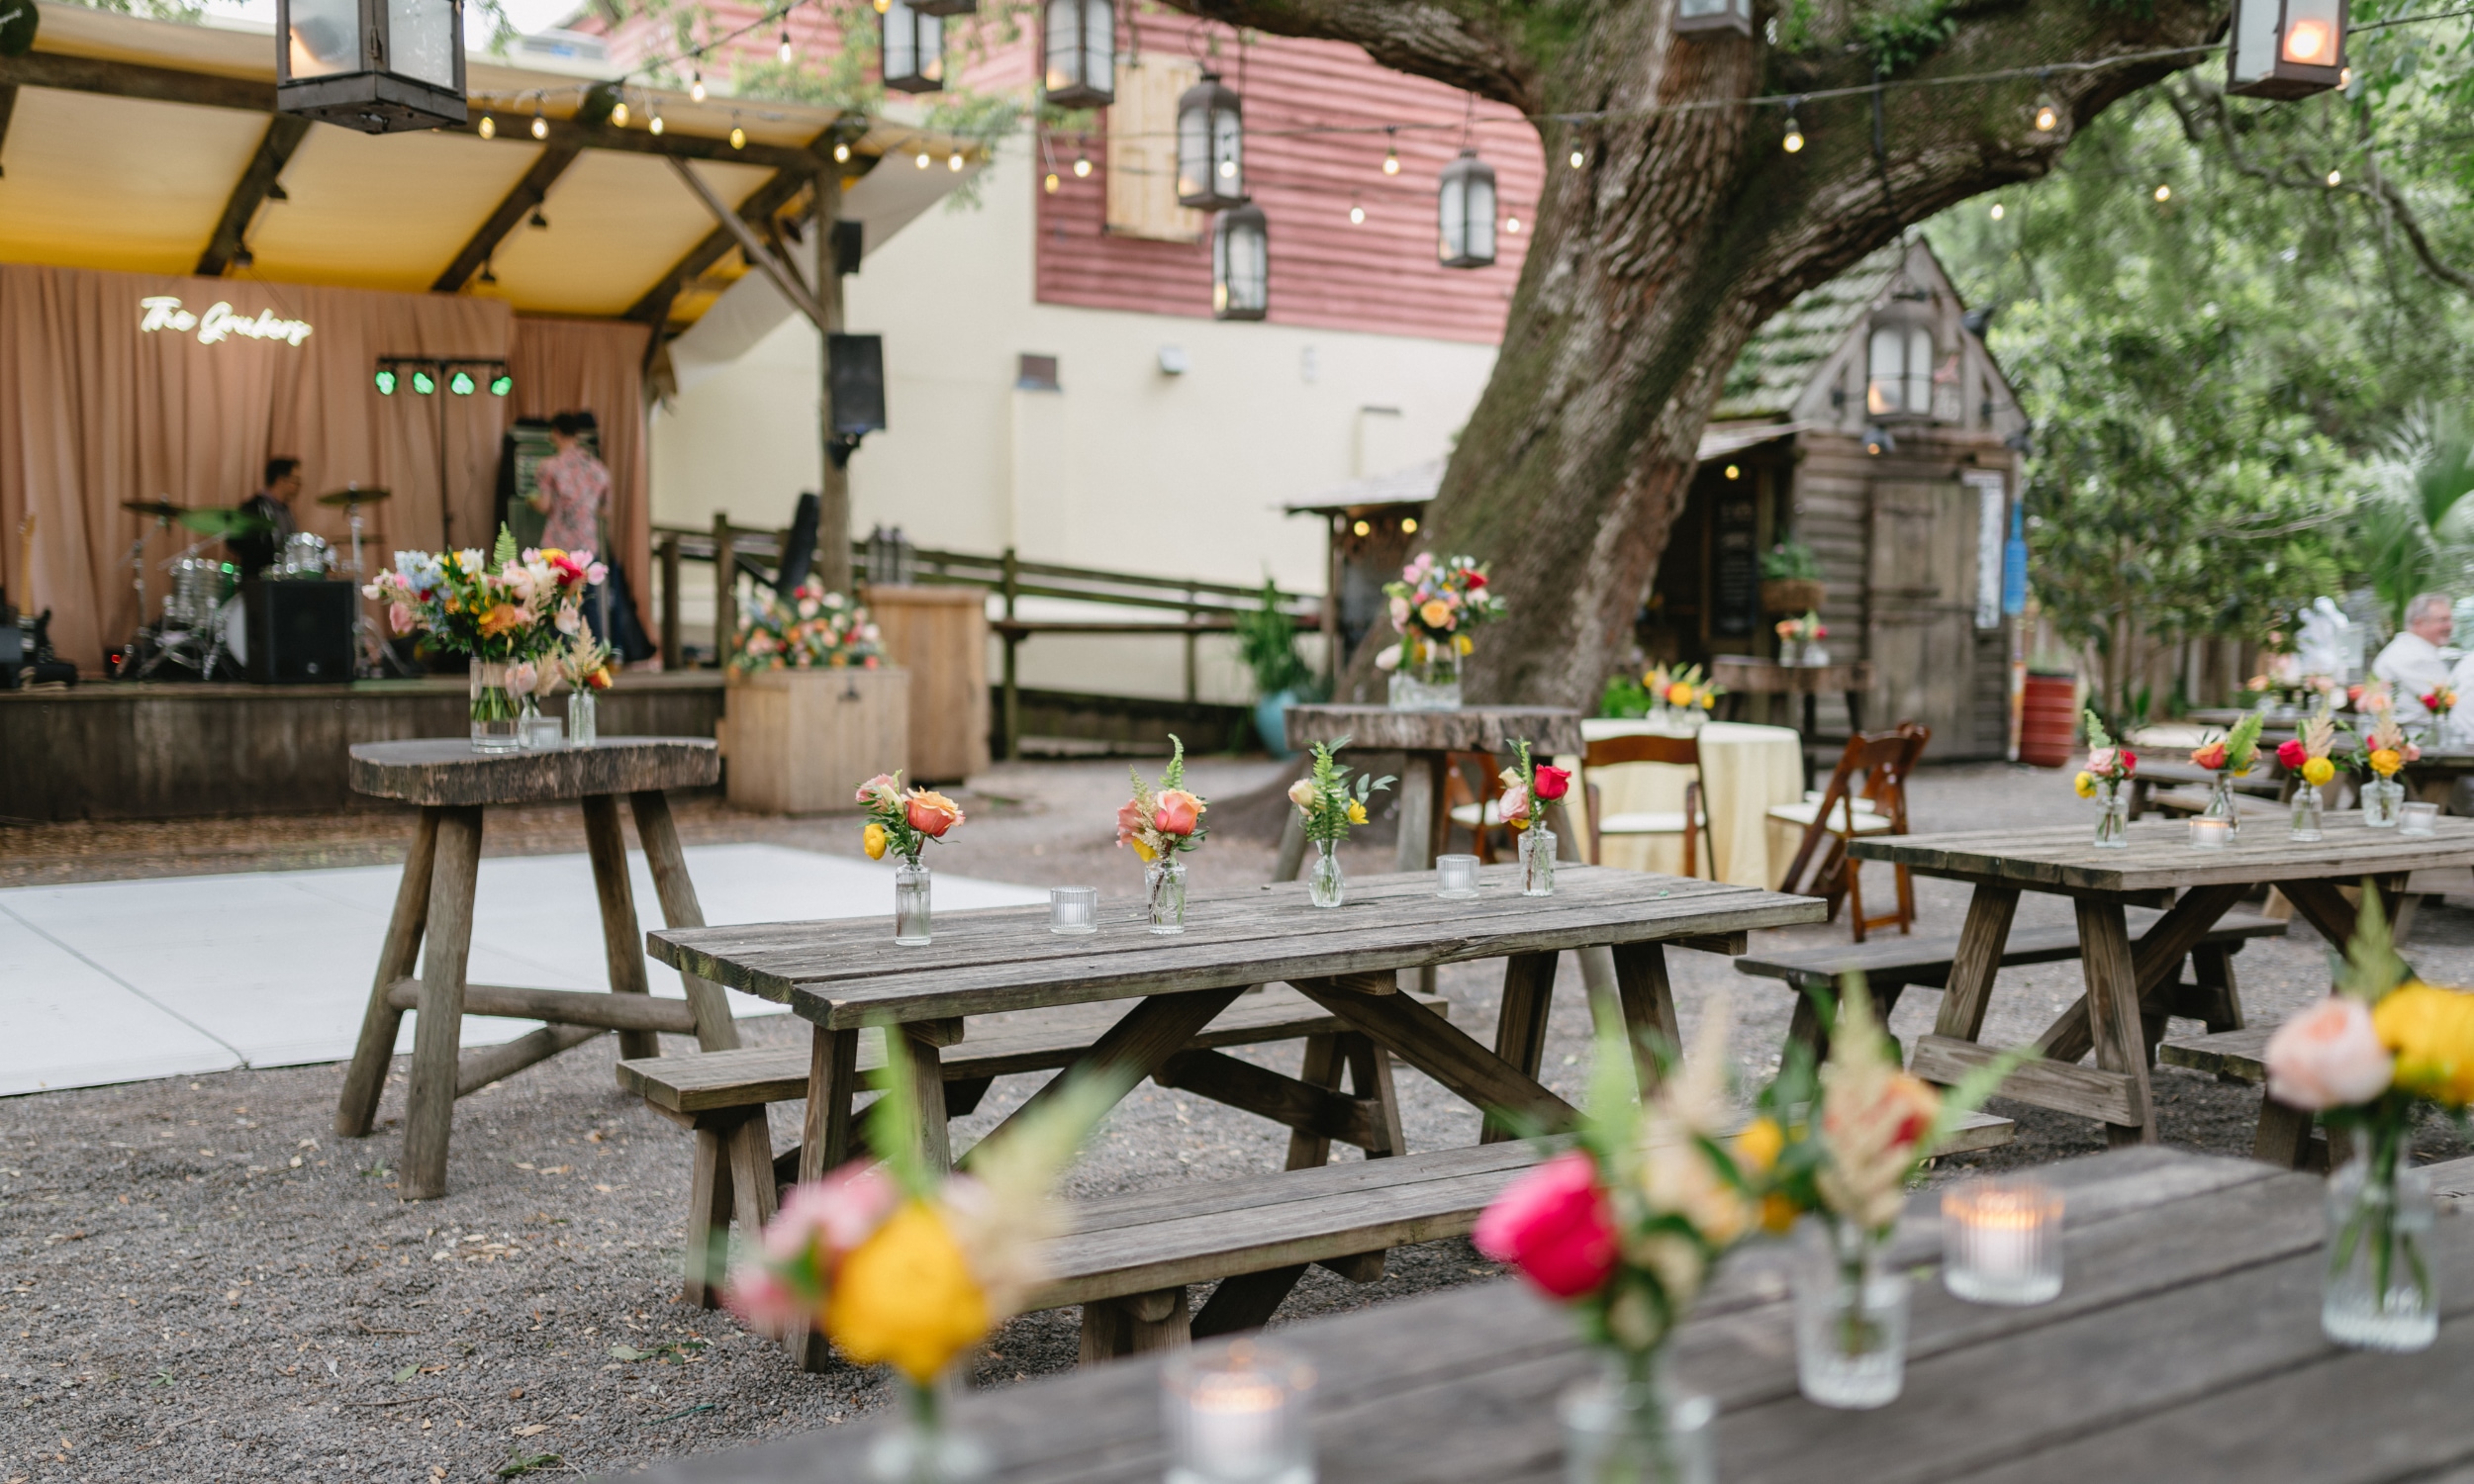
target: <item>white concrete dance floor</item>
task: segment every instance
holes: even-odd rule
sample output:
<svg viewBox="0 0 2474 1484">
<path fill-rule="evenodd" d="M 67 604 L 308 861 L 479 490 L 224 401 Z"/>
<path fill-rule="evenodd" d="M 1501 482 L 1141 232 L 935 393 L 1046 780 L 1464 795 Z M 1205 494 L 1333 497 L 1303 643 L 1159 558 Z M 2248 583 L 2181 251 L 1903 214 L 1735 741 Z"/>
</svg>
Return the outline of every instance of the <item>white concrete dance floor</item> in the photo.
<svg viewBox="0 0 2474 1484">
<path fill-rule="evenodd" d="M 0 1095 L 228 1069 L 334 1061 L 350 1056 L 401 871 L 384 867 L 145 880 L 0 890 Z M 579 854 L 483 860 L 468 974 L 474 982 L 579 989 L 607 988 L 596 899 L 587 858 Z M 893 874 L 884 865 L 761 844 L 692 847 L 686 852 L 705 914 L 714 925 L 891 913 Z M 1043 890 L 937 874 L 934 896 L 939 911 L 1041 901 Z M 511 1040 L 538 1023 L 468 1016 L 461 1033 L 467 1047 Z M 658 900 L 640 853 L 630 859 L 640 927 L 659 926 Z M 653 993 L 683 997 L 677 974 L 652 963 Z M 783 1012 L 781 1007 L 734 992 L 732 1006 L 741 1016 Z M 408 1015 L 397 1048 L 409 1052 L 414 1027 Z"/>
</svg>

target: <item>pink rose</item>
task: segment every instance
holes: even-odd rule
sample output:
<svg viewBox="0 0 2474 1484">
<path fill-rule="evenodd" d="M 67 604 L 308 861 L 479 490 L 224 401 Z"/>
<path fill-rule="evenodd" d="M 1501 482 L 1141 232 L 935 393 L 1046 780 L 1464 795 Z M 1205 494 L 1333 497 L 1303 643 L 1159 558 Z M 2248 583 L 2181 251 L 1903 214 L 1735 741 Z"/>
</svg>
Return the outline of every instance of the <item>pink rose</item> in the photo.
<svg viewBox="0 0 2474 1484">
<path fill-rule="evenodd" d="M 1179 837 L 1190 836 L 1198 826 L 1198 817 L 1205 807 L 1204 802 L 1195 795 L 1184 789 L 1167 789 L 1157 795 L 1153 824 L 1162 834 Z"/>
<path fill-rule="evenodd" d="M 1616 1267 L 1618 1245 L 1609 1207 L 1597 1184 L 1595 1165 L 1587 1155 L 1574 1151 L 1563 1154 L 1520 1176 L 1481 1214 L 1472 1238 L 1479 1251 L 1492 1259 L 1514 1264 L 1533 1285 L 1559 1300 L 1576 1298 L 1598 1289 Z"/>
<path fill-rule="evenodd" d="M 1540 801 L 1553 801 L 1563 798 L 1568 791 L 1570 775 L 1569 771 L 1546 765 L 1538 765 L 1535 770 L 1535 794 Z"/>
<path fill-rule="evenodd" d="M 753 1329 L 771 1335 L 803 1333 L 815 1324 L 819 1315 L 770 1268 L 758 1263 L 733 1269 L 721 1294 L 725 1305 Z"/>
<path fill-rule="evenodd" d="M 416 625 L 416 619 L 413 610 L 407 606 L 399 603 L 391 606 L 389 612 L 390 625 L 394 633 L 400 636 L 410 634 Z"/>
<path fill-rule="evenodd" d="M 2299 770 L 2308 759 L 2308 750 L 2298 737 L 2281 742 L 2275 752 L 2279 762 L 2287 770 Z"/>
<path fill-rule="evenodd" d="M 2333 995 L 2282 1024 L 2268 1041 L 2263 1058 L 2268 1075 L 2269 1095 L 2297 1110 L 2318 1111 L 2371 1101 L 2390 1086 L 2394 1060 L 2377 1035 L 2369 1008 L 2352 996 Z"/>
<path fill-rule="evenodd" d="M 2117 760 L 2117 749 L 2109 747 L 2091 749 L 2085 771 L 2101 775 L 2111 769 Z"/>
<path fill-rule="evenodd" d="M 791 1186 L 775 1219 L 763 1228 L 764 1254 L 777 1261 L 789 1262 L 814 1248 L 835 1258 L 861 1245 L 893 1214 L 902 1193 L 880 1165 L 856 1159 L 814 1181 Z"/>
<path fill-rule="evenodd" d="M 902 788 L 896 775 L 879 774 L 859 787 L 856 795 L 857 802 L 870 805 L 900 800 Z"/>
<path fill-rule="evenodd" d="M 1516 785 L 1507 788 L 1501 795 L 1498 804 L 1500 817 L 1506 821 L 1519 821 L 1528 819 L 1531 812 L 1531 801 L 1527 790 L 1524 787 Z"/>
</svg>

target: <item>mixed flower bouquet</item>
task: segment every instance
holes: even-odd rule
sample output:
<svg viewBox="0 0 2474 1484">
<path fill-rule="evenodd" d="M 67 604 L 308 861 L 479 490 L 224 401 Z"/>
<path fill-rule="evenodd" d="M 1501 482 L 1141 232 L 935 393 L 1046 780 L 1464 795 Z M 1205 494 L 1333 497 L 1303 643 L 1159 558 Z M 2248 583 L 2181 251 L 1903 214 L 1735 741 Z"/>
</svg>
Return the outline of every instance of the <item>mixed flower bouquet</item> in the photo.
<svg viewBox="0 0 2474 1484">
<path fill-rule="evenodd" d="M 901 771 L 876 776 L 858 788 L 856 797 L 869 819 L 863 831 L 863 847 L 871 860 L 882 860 L 889 850 L 910 866 L 917 866 L 925 844 L 943 839 L 950 830 L 966 821 L 964 813 L 953 800 L 939 792 L 920 788 L 903 788 Z"/>
<path fill-rule="evenodd" d="M 2432 717 L 2434 732 L 2443 725 L 2458 701 L 2456 693 L 2444 683 L 2420 696 L 2422 704 Z"/>
<path fill-rule="evenodd" d="M 2100 786 L 2118 786 L 2132 779 L 2136 775 L 2137 758 L 2135 753 L 2116 744 L 2092 709 L 2085 709 L 2083 719 L 2090 748 L 2087 761 L 2074 780 L 2074 788 L 2080 797 L 2092 797 L 2098 793 Z"/>
<path fill-rule="evenodd" d="M 1369 823 L 1367 805 L 1372 791 L 1387 789 L 1395 780 L 1391 775 L 1378 779 L 1360 772 L 1353 787 L 1347 778 L 1352 770 L 1336 763 L 1335 754 L 1349 744 L 1345 736 L 1338 743 L 1313 743 L 1313 761 L 1309 773 L 1293 783 L 1286 794 L 1300 812 L 1305 838 L 1310 842 L 1335 844 L 1346 838 L 1350 827 Z"/>
<path fill-rule="evenodd" d="M 1497 804 L 1502 821 L 1516 831 L 1525 831 L 1535 823 L 1543 827 L 1543 806 L 1565 798 L 1570 789 L 1570 771 L 1534 762 L 1529 741 L 1516 738 L 1512 743 L 1516 761 L 1497 776 L 1503 789 Z"/>
<path fill-rule="evenodd" d="M 1708 711 L 1725 689 L 1705 679 L 1701 666 L 1690 665 L 1677 668 L 1655 667 L 1644 676 L 1644 683 L 1652 699 L 1656 702 L 1674 709 Z"/>
<path fill-rule="evenodd" d="M 881 633 L 864 606 L 843 596 L 804 583 L 786 600 L 769 588 L 758 588 L 759 603 L 741 618 L 731 666 L 743 673 L 776 668 L 879 668 L 883 659 Z"/>
<path fill-rule="evenodd" d="M 396 552 L 395 567 L 364 586 L 363 597 L 389 603 L 389 626 L 400 636 L 425 628 L 440 646 L 487 663 L 536 659 L 585 628 L 581 603 L 586 589 L 604 581 L 608 573 L 589 551 L 572 553 L 553 548 L 520 550 L 504 525 L 490 557 L 473 548 L 449 553 Z"/>
<path fill-rule="evenodd" d="M 2337 725 L 2331 712 L 2324 707 L 2306 721 L 2295 736 L 2280 744 L 2276 751 L 2279 763 L 2289 771 L 2299 773 L 2305 784 L 2316 789 L 2330 782 L 2336 772 L 2336 765 L 2331 756 L 2337 732 Z"/>
<path fill-rule="evenodd" d="M 599 691 L 610 689 L 614 682 L 612 663 L 616 654 L 611 646 L 585 632 L 574 635 L 563 649 L 553 651 L 546 660 L 559 679 L 573 689 Z"/>
<path fill-rule="evenodd" d="M 2256 762 L 2257 746 L 2264 719 L 2263 713 L 2252 711 L 2245 713 L 2228 733 L 2208 741 L 2190 754 L 2190 762 L 2203 769 L 2236 778 L 2247 776 Z"/>
<path fill-rule="evenodd" d="M 1486 568 L 1468 556 L 1455 555 L 1439 563 L 1431 552 L 1424 552 L 1403 568 L 1400 580 L 1384 584 L 1392 626 L 1402 635 L 1400 644 L 1377 656 L 1378 667 L 1389 671 L 1447 656 L 1456 661 L 1474 649 L 1469 630 L 1504 615 L 1507 606 L 1489 591 Z"/>
<path fill-rule="evenodd" d="M 1199 817 L 1207 808 L 1206 801 L 1184 788 L 1183 741 L 1172 733 L 1173 754 L 1155 788 L 1129 766 L 1133 790 L 1131 798 L 1117 810 L 1115 844 L 1132 849 L 1147 866 L 1168 860 L 1173 854 L 1194 850 L 1204 841 L 1208 830 Z"/>
<path fill-rule="evenodd" d="M 1808 611 L 1801 616 L 1782 619 L 1774 625 L 1774 630 L 1781 641 L 1792 644 L 1816 642 L 1825 639 L 1829 632 L 1816 611 Z"/>
</svg>

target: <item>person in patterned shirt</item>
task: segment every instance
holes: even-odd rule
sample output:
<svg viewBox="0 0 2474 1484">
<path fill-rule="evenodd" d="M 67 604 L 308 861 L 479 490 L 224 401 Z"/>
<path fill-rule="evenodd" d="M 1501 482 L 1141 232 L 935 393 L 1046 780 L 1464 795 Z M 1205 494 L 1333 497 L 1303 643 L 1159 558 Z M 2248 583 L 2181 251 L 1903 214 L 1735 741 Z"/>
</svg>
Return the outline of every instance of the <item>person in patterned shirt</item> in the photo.
<svg viewBox="0 0 2474 1484">
<path fill-rule="evenodd" d="M 579 439 L 587 419 L 577 413 L 560 413 L 552 418 L 551 437 L 556 452 L 536 467 L 536 489 L 529 502 L 548 516 L 540 545 L 571 552 L 588 551 L 605 556 L 599 534 L 602 521 L 608 511 L 612 483 L 608 469 Z"/>
</svg>

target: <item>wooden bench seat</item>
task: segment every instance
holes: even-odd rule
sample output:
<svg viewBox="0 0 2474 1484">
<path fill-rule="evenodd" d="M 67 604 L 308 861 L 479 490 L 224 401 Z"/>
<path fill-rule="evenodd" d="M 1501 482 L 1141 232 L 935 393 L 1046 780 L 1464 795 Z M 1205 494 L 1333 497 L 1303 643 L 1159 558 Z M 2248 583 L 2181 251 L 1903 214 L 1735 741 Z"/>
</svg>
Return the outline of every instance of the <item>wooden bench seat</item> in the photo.
<svg viewBox="0 0 2474 1484">
<path fill-rule="evenodd" d="M 1834 988 L 1843 974 L 1861 973 L 1884 1019 L 1907 986 L 1945 987 L 1960 940 L 1951 938 L 1898 938 L 1740 956 L 1733 961 L 1739 973 L 1781 979 L 1799 992 L 1788 1036 L 1826 1053 L 1826 1037 L 1806 988 Z M 2229 912 L 2190 954 L 2191 979 L 2167 985 L 2146 1015 L 2151 1059 L 2168 1015 L 2201 1020 L 2213 1031 L 2237 1029 L 2243 1023 L 2231 956 L 2248 939 L 2284 936 L 2287 922 L 2248 912 Z M 2004 968 L 2073 960 L 2081 955 L 2075 925 L 2014 928 L 2000 960 Z M 2161 914 L 2134 908 L 2130 915 L 2134 944 Z"/>
<path fill-rule="evenodd" d="M 2276 1026 L 2248 1026 L 2224 1032 L 2166 1039 L 2157 1046 L 2157 1060 L 2163 1064 L 2209 1073 L 2225 1080 L 2263 1086 L 2254 1140 L 2254 1158 L 2281 1167 L 2326 1171 L 2331 1165 L 2332 1147 L 2325 1134 L 2315 1129 L 2313 1114 L 2288 1107 L 2265 1094 L 2264 1047 Z"/>
</svg>

